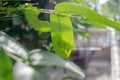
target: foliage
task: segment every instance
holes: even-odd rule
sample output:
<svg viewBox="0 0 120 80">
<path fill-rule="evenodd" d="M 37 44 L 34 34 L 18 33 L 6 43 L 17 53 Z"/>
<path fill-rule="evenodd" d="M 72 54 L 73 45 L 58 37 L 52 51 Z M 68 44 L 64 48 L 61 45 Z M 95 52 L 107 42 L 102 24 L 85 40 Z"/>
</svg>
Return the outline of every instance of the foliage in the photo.
<svg viewBox="0 0 120 80">
<path fill-rule="evenodd" d="M 61 16 L 53 14 L 51 14 L 50 17 L 51 30 L 51 34 L 53 43 L 53 46 L 57 54 L 58 54 L 64 57 L 69 57 L 72 49 L 73 47 L 73 37 L 72 24 L 70 18 L 66 16 Z M 61 54 L 62 53 L 64 54 Z"/>
<path fill-rule="evenodd" d="M 9 3 L 10 2 L 5 2 L 1 5 L 0 6 L 1 15 L 0 16 L 0 22 L 3 24 L 0 24 L 2 26 L 0 29 L 7 33 L 12 32 L 14 32 L 8 29 L 12 26 L 13 29 L 17 29 L 17 33 L 18 33 L 23 36 L 25 30 L 27 32 L 32 31 L 30 27 L 31 27 L 36 31 L 38 31 L 38 33 L 46 32 L 50 32 L 51 34 L 52 44 L 53 50 L 48 51 L 50 50 L 47 48 L 46 47 L 43 51 L 42 49 L 37 50 L 33 50 L 31 51 L 24 47 L 14 39 L 2 32 L 0 34 L 0 47 L 3 47 L 3 51 L 1 48 L 1 52 L 0 55 L 1 55 L 4 56 L 2 57 L 0 56 L 0 68 L 1 70 L 1 66 L 5 66 L 2 61 L 4 61 L 8 63 L 8 66 L 0 72 L 0 76 L 5 72 L 6 72 L 6 69 L 11 69 L 11 65 L 10 67 L 11 62 L 9 62 L 8 56 L 18 61 L 18 60 L 22 60 L 24 64 L 27 64 L 37 71 L 40 67 L 47 66 L 57 66 L 65 68 L 70 70 L 84 77 L 84 74 L 83 74 L 81 69 L 77 66 L 71 62 L 60 57 L 61 56 L 65 58 L 67 58 L 69 57 L 74 46 L 73 43 L 74 42 L 73 37 L 73 30 L 71 18 L 77 18 L 80 23 L 93 25 L 97 25 L 97 27 L 104 28 L 106 27 L 106 25 L 110 26 L 118 30 L 120 30 L 120 23 L 109 19 L 99 14 L 87 7 L 82 5 L 83 6 L 73 3 L 63 2 L 56 5 L 54 10 L 39 9 L 37 6 L 31 3 L 27 4 L 21 3 L 22 2 L 18 1 L 20 3 L 12 3 L 12 7 Z M 40 19 L 39 15 L 43 14 L 44 13 L 49 13 L 50 15 L 50 21 L 47 21 Z M 85 36 L 89 35 L 77 29 L 75 29 L 76 31 L 84 36 Z M 78 3 L 82 0 L 76 0 Z M 7 53 L 7 54 L 9 56 L 3 55 Z M 38 42 L 33 43 L 36 44 L 39 46 L 37 43 Z M 12 73 L 13 72 L 11 72 L 10 77 Z M 2 79 L 4 77 L 0 77 Z M 5 31 L 8 30 L 9 32 Z M 5 57 L 7 58 L 2 59 Z M 55 52 L 56 54 L 53 53 Z"/>
<path fill-rule="evenodd" d="M 54 20 L 55 19 L 55 16 L 53 16 L 53 14 L 51 14 L 52 17 L 50 17 L 50 24 L 52 24 L 52 26 L 51 26 L 51 33 L 52 33 L 51 37 L 52 37 L 52 41 L 53 41 L 53 47 L 54 47 L 54 49 L 56 51 L 56 53 L 64 57 L 69 57 L 70 54 L 71 53 L 72 47 L 74 45 L 70 43 L 73 43 L 73 38 L 72 35 L 74 34 L 72 33 L 72 28 L 67 29 L 67 27 L 70 27 L 72 25 L 70 24 L 70 20 L 67 20 L 67 18 L 69 17 L 69 15 L 72 17 L 72 15 L 75 15 L 76 18 L 78 17 L 79 18 L 79 17 L 84 17 L 86 23 L 88 21 L 88 23 L 90 24 L 90 23 L 95 25 L 98 25 L 99 27 L 104 28 L 105 26 L 104 25 L 108 25 L 110 26 L 117 29 L 120 30 L 120 28 L 118 26 L 120 26 L 120 23 L 115 21 L 112 21 L 112 20 L 107 19 L 106 17 L 102 16 L 93 11 L 92 10 L 85 6 L 80 6 L 75 4 L 72 4 L 72 3 L 67 3 L 67 2 L 59 3 L 58 5 L 56 5 L 56 7 L 55 7 L 55 11 L 52 13 L 57 14 L 59 17 L 58 17 L 58 20 L 57 20 L 57 16 L 56 16 L 56 20 Z M 40 31 L 37 27 L 35 27 L 35 25 L 37 26 L 37 24 L 39 25 L 39 23 L 36 23 L 38 21 L 39 22 L 39 20 L 36 20 L 35 24 L 34 24 L 35 23 L 29 20 L 32 20 L 32 17 L 30 17 L 28 16 L 27 18 L 28 19 L 28 22 L 31 22 L 32 24 L 34 24 L 34 27 L 38 30 Z M 69 24 L 66 24 L 64 22 L 63 20 L 67 21 Z M 55 38 L 55 35 L 53 35 L 54 32 L 56 35 L 57 36 L 57 38 Z M 64 46 L 65 47 L 65 50 L 61 48 Z M 53 21 L 58 21 L 59 23 L 53 22 Z M 46 27 L 44 27 L 44 30 L 47 30 Z M 61 27 L 61 24 L 64 28 Z M 60 46 L 57 44 L 60 43 Z M 32 5 L 30 9 L 32 9 Z M 59 20 L 63 18 L 63 20 Z M 65 24 L 66 27 L 63 26 Z M 68 36 L 68 34 L 72 36 Z M 36 12 L 34 12 L 34 15 Z M 25 15 L 27 16 L 27 13 Z M 42 26 L 45 26 L 45 25 L 42 25 Z M 58 28 L 57 28 L 57 25 L 58 25 Z M 61 35 L 64 34 L 64 36 Z M 37 10 L 38 12 L 39 10 Z M 77 14 L 78 16 L 76 16 Z M 30 18 L 28 19 L 28 17 Z M 69 37 L 68 39 L 67 37 Z M 58 40 L 60 40 L 60 42 Z M 70 41 L 69 43 L 68 41 Z M 60 47 L 59 49 L 58 47 Z M 68 16 L 68 17 L 65 16 Z M 76 10 L 78 10 L 76 11 Z M 93 15 L 95 15 L 93 16 Z M 61 21 L 63 21 L 61 22 Z M 54 27 L 54 26 L 56 26 Z M 55 32 L 56 31 L 56 33 Z M 64 32 L 66 32 L 64 33 Z M 29 6 L 30 7 L 30 6 Z M 34 10 L 33 10 L 34 11 Z M 30 14 L 30 13 L 29 13 Z M 32 13 L 33 14 L 33 13 Z M 89 14 L 88 14 L 89 13 Z M 32 15 L 31 15 L 32 16 Z M 34 16 L 33 16 L 34 17 Z M 47 23 L 48 24 L 48 23 Z M 63 30 L 64 30 L 64 31 Z M 67 42 L 66 41 L 67 41 Z"/>
<path fill-rule="evenodd" d="M 24 12 L 27 20 L 32 27 L 37 31 L 43 32 L 47 32 L 50 31 L 50 26 L 48 22 L 46 21 L 42 21 L 38 19 L 38 14 L 39 16 L 40 12 L 37 8 L 32 6 L 33 5 L 28 5 L 27 8 L 25 8 Z M 34 11 L 33 12 L 33 10 L 34 10 Z"/>
<path fill-rule="evenodd" d="M 68 77 L 64 77 L 64 80 L 80 80 L 78 78 L 71 76 L 66 76 Z"/>
<path fill-rule="evenodd" d="M 12 80 L 13 79 L 12 76 L 12 67 L 11 62 L 8 56 L 6 56 L 6 52 L 4 51 L 2 47 L 0 49 L 0 80 Z"/>
<path fill-rule="evenodd" d="M 120 26 L 120 23 L 115 21 L 110 20 L 105 17 L 98 14 L 87 7 L 85 6 L 80 6 L 75 4 L 65 3 L 60 3 L 62 4 L 58 4 L 55 9 L 57 9 L 55 10 L 59 13 L 63 13 L 66 14 L 64 13 L 71 15 L 83 15 L 86 19 L 96 22 L 106 25 L 108 25 L 119 30 L 120 30 L 120 28 L 117 26 Z"/>
<path fill-rule="evenodd" d="M 5 52 L 2 50 L 0 54 L 2 55 L 0 57 L 1 61 L 2 61 L 6 61 L 4 62 L 8 64 L 3 64 L 5 63 L 1 62 L 1 64 L 0 65 L 4 67 L 5 70 L 3 70 L 4 71 L 6 72 L 6 68 L 7 70 L 11 68 L 10 63 L 8 59 L 8 57 L 9 56 L 16 60 L 22 59 L 22 61 L 28 64 L 30 64 L 28 65 L 34 68 L 36 66 L 37 66 L 39 70 L 41 66 L 56 66 L 65 68 L 74 72 L 84 77 L 84 74 L 83 74 L 81 69 L 77 66 L 71 62 L 63 59 L 62 58 L 58 56 L 53 53 L 46 51 L 37 49 L 35 50 L 29 51 L 27 50 L 26 52 L 26 48 L 20 45 L 22 44 L 19 43 L 15 40 L 9 36 L 2 32 L 0 34 L 0 41 L 1 45 L 0 46 L 4 48 L 4 50 L 7 52 Z M 7 56 L 4 55 L 7 53 L 9 55 Z M 1 72 L 2 70 L 3 68 L 2 67 Z M 11 71 L 10 73 L 12 73 Z"/>
</svg>

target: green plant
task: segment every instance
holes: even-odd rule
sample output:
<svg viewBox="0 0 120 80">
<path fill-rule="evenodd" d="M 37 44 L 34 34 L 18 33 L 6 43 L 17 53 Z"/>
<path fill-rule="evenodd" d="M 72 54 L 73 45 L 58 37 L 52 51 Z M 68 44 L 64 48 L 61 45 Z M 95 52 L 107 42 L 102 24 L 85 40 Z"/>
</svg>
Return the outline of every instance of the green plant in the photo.
<svg viewBox="0 0 120 80">
<path fill-rule="evenodd" d="M 64 59 L 59 56 L 61 56 L 65 58 L 68 58 L 69 57 L 74 46 L 73 41 L 74 43 L 73 36 L 73 31 L 72 22 L 70 18 L 75 18 L 80 19 L 80 21 L 90 24 L 98 25 L 98 27 L 103 28 L 105 28 L 107 24 L 108 25 L 118 30 L 120 30 L 120 23 L 109 19 L 99 14 L 85 6 L 81 6 L 77 4 L 63 2 L 56 5 L 54 10 L 39 9 L 32 4 L 20 4 L 16 7 L 3 6 L 7 4 L 8 3 L 0 5 L 0 9 L 2 12 L 0 16 L 0 19 L 7 19 L 9 25 L 9 23 L 8 18 L 12 19 L 14 27 L 19 26 L 20 26 L 22 22 L 20 16 L 21 15 L 25 15 L 25 17 L 28 23 L 32 28 L 40 33 L 46 32 L 50 32 L 51 34 L 53 49 L 55 51 L 51 52 L 48 50 L 40 50 L 42 49 L 37 50 L 33 50 L 31 51 L 24 47 L 19 43 L 15 40 L 3 32 L 0 32 L 0 47 L 4 49 L 2 49 L 0 54 L 4 56 L 1 56 L 0 59 L 0 70 L 2 70 L 2 72 L 0 72 L 1 80 L 3 75 L 7 69 L 11 69 L 11 65 L 7 66 L 9 68 L 5 68 L 3 72 L 1 65 L 4 66 L 5 66 L 2 61 L 6 60 L 5 61 L 9 64 L 11 63 L 6 55 L 3 55 L 3 53 L 16 60 L 21 60 L 26 64 L 27 64 L 36 70 L 41 67 L 46 66 L 57 66 L 65 68 L 70 70 L 84 77 L 84 75 L 81 69 L 77 66 L 71 62 Z M 49 13 L 50 15 L 50 21 L 45 21 L 38 19 L 38 15 L 41 13 Z M 5 24 L 3 24 L 1 25 L 6 27 Z M 12 72 L 8 74 L 11 76 Z M 25 26 L 22 26 L 23 30 Z M 6 80 L 10 80 L 10 78 L 8 79 L 4 79 Z M 3 57 L 7 57 L 4 59 L 3 58 Z M 56 54 L 52 53 L 55 52 Z M 82 34 L 84 33 L 79 33 Z"/>
<path fill-rule="evenodd" d="M 120 23 L 109 19 L 101 15 L 100 15 L 94 11 L 85 6 L 78 6 L 80 5 L 65 2 L 61 3 L 60 3 L 56 5 L 55 10 L 52 10 L 48 11 L 50 14 L 50 23 L 46 22 L 44 21 L 42 24 L 41 20 L 36 20 L 36 17 L 35 17 L 40 12 L 42 11 L 36 8 L 31 5 L 28 5 L 28 7 L 24 9 L 25 14 L 28 21 L 33 27 L 34 28 L 39 31 L 42 32 L 46 32 L 45 30 L 49 31 L 50 29 L 52 39 L 53 43 L 52 41 L 54 49 L 57 54 L 62 56 L 63 57 L 67 57 L 65 58 L 69 57 L 69 56 L 74 45 L 73 44 L 73 35 L 72 24 L 70 20 L 70 17 L 79 18 L 84 18 L 80 21 L 84 21 L 87 22 L 87 21 L 92 24 L 99 25 L 97 26 L 103 28 L 107 25 L 112 27 L 118 30 L 120 30 L 120 28 L 117 26 L 120 26 Z M 36 21 L 35 24 L 33 21 L 32 23 L 32 19 Z M 40 29 L 38 29 L 39 24 L 43 25 L 39 27 Z M 40 30 L 41 28 L 43 30 Z M 44 12 L 43 10 L 42 12 Z M 29 16 L 28 14 L 29 12 Z M 31 17 L 32 15 L 33 17 Z M 47 30 L 46 28 L 47 26 Z M 58 44 L 59 42 L 59 46 Z M 63 48 L 64 46 L 64 50 Z M 36 12 L 33 12 L 34 11 Z"/>
</svg>

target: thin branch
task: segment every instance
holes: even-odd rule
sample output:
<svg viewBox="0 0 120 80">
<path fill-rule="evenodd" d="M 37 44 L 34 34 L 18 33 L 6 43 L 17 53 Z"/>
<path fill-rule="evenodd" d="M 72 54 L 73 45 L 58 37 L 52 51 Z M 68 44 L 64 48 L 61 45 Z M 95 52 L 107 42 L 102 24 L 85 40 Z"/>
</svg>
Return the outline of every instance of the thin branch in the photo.
<svg viewBox="0 0 120 80">
<path fill-rule="evenodd" d="M 37 11 L 44 13 L 49 13 L 49 14 L 53 13 L 60 16 L 68 16 L 74 18 L 83 18 L 85 16 L 81 15 L 69 15 L 71 14 L 67 15 L 64 13 L 58 13 L 54 11 L 56 10 L 52 10 L 48 9 L 50 10 L 46 9 L 40 9 L 38 10 L 25 10 L 28 11 L 32 11 L 39 12 Z"/>
<path fill-rule="evenodd" d="M 74 18 L 82 18 L 84 16 L 82 15 L 76 15 L 72 14 L 74 15 L 69 14 L 69 15 L 65 13 L 58 13 L 54 10 L 48 9 L 44 9 L 32 10 L 28 10 L 24 9 L 24 10 L 29 11 L 40 12 L 49 14 L 53 13 L 60 16 L 68 16 Z M 0 17 L 0 20 L 3 20 L 3 18 L 9 19 L 13 17 L 11 16 L 2 16 L 4 17 Z M 15 15 L 13 16 L 17 16 L 19 15 Z"/>
</svg>

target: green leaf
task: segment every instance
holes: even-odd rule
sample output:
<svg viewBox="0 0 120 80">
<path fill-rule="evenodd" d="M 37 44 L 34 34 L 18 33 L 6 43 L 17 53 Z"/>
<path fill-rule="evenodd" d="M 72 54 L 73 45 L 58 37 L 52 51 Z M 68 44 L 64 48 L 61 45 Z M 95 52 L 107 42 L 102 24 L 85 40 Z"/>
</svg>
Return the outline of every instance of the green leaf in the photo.
<svg viewBox="0 0 120 80">
<path fill-rule="evenodd" d="M 0 47 L 3 47 L 6 51 L 14 54 L 22 58 L 27 59 L 28 55 L 28 50 L 14 39 L 3 32 L 0 32 Z"/>
<path fill-rule="evenodd" d="M 54 14 L 50 14 L 50 18 L 51 30 L 51 34 L 53 46 L 54 49 L 57 54 L 65 58 L 69 57 L 71 53 L 71 51 L 73 47 L 73 35 L 72 24 L 70 18 L 66 16 L 61 16 Z"/>
<path fill-rule="evenodd" d="M 38 16 L 40 12 L 39 9 L 38 11 L 36 7 L 28 6 L 24 11 L 24 13 L 28 22 L 36 31 L 45 32 L 49 32 L 50 30 L 50 26 L 48 22 L 49 21 L 43 21 L 38 19 Z"/>
<path fill-rule="evenodd" d="M 98 22 L 87 19 L 83 20 L 85 19 L 75 19 L 77 24 L 79 23 L 82 24 L 87 24 L 91 26 L 96 28 L 100 28 L 101 30 L 101 28 L 106 29 L 106 25 L 103 24 Z"/>
<path fill-rule="evenodd" d="M 11 62 L 9 58 L 5 53 L 5 52 L 1 47 L 0 49 L 0 80 L 13 80 L 12 77 L 12 67 Z"/>
<path fill-rule="evenodd" d="M 0 6 L 0 15 L 3 14 L 7 14 L 6 9 L 6 7 L 4 7 Z"/>
<path fill-rule="evenodd" d="M 79 78 L 68 75 L 69 76 L 65 76 L 63 80 L 81 80 Z"/>
<path fill-rule="evenodd" d="M 8 2 L 5 2 L 1 5 L 4 6 L 8 4 Z"/>
<path fill-rule="evenodd" d="M 31 54 L 29 58 L 30 58 L 32 65 L 37 66 L 56 66 L 64 68 L 74 72 L 77 73 L 77 74 L 83 76 L 81 77 L 85 77 L 84 73 L 82 71 L 78 66 L 73 63 L 69 61 L 65 60 L 59 56 L 51 52 L 41 50 L 38 49 L 30 51 L 29 55 L 30 54 Z"/>
<path fill-rule="evenodd" d="M 13 72 L 14 76 L 14 80 L 49 80 L 49 79 L 48 75 L 43 72 L 39 71 L 41 70 L 36 70 L 32 67 L 29 66 L 21 61 L 17 62 L 16 62 L 14 66 Z M 40 69 L 40 68 L 39 67 L 39 69 Z M 26 72 L 28 73 L 25 73 Z"/>
<path fill-rule="evenodd" d="M 8 14 L 11 13 L 15 12 L 19 9 L 12 7 L 8 7 L 7 10 Z"/>
<path fill-rule="evenodd" d="M 86 22 L 89 24 L 93 27 L 97 28 L 101 28 L 106 29 L 106 25 L 103 24 L 95 21 L 89 20 Z"/>
<path fill-rule="evenodd" d="M 56 5 L 55 9 L 57 13 L 59 13 L 63 14 L 64 12 L 64 14 L 77 15 L 82 15 L 86 17 L 88 19 L 102 24 L 111 26 L 112 27 L 118 30 L 120 30 L 120 29 L 119 25 L 120 27 L 120 23 L 109 19 L 101 15 L 100 15 L 94 11 L 89 8 L 85 6 L 82 6 L 75 4 L 64 2 L 62 3 L 60 3 Z"/>
</svg>

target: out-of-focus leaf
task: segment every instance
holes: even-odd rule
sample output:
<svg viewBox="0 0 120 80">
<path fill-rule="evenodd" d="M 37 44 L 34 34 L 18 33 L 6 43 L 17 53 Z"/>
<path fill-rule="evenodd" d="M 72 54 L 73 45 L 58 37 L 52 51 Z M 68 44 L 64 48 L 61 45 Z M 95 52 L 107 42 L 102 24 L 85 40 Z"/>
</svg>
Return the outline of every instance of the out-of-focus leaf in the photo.
<svg viewBox="0 0 120 80">
<path fill-rule="evenodd" d="M 106 29 L 106 25 L 103 24 L 98 22 L 87 19 L 83 20 L 85 19 L 76 19 L 77 23 L 83 24 L 87 24 L 91 26 L 96 28 L 100 28 L 101 30 L 101 28 Z"/>
<path fill-rule="evenodd" d="M 61 56 L 65 58 L 69 57 L 71 53 L 71 51 L 73 47 L 73 35 L 72 24 L 70 18 L 66 16 L 59 16 L 55 14 L 51 14 L 50 17 L 51 30 L 51 34 L 53 46 L 56 53 Z"/>
<path fill-rule="evenodd" d="M 68 76 L 64 77 L 64 80 L 80 80 L 76 77 L 71 76 Z"/>
<path fill-rule="evenodd" d="M 39 71 L 39 72 L 35 70 L 31 67 L 27 65 L 20 61 L 18 62 L 14 65 L 13 72 L 14 76 L 14 80 L 49 80 L 49 77 L 44 73 Z"/>
<path fill-rule="evenodd" d="M 120 27 L 120 23 L 109 19 L 101 15 L 100 15 L 94 11 L 89 8 L 85 6 L 82 6 L 75 4 L 64 2 L 62 3 L 60 3 L 56 5 L 55 9 L 57 13 L 59 13 L 63 14 L 64 12 L 64 14 L 77 15 L 82 15 L 86 17 L 88 19 L 102 24 L 111 26 L 112 27 L 118 30 L 120 30 L 120 29 L 119 25 Z"/>
<path fill-rule="evenodd" d="M 12 7 L 8 7 L 7 10 L 8 14 L 14 12 L 18 10 L 17 8 Z"/>
<path fill-rule="evenodd" d="M 75 32 L 82 36 L 84 40 L 86 40 L 89 34 L 86 32 L 80 31 L 80 29 L 74 29 Z"/>
<path fill-rule="evenodd" d="M 19 17 L 21 16 L 15 15 L 12 16 L 12 21 L 13 25 L 20 25 L 22 23 L 22 19 Z"/>
<path fill-rule="evenodd" d="M 37 10 L 37 8 L 32 6 L 27 6 L 29 7 L 25 8 L 24 12 L 27 20 L 30 25 L 37 31 L 44 32 L 49 32 L 50 30 L 50 26 L 48 22 L 47 21 L 43 21 L 38 19 L 38 16 L 40 12 L 41 11 Z"/>
<path fill-rule="evenodd" d="M 6 9 L 6 7 L 4 7 L 0 6 L 0 14 L 7 14 Z"/>
<path fill-rule="evenodd" d="M 7 51 L 14 54 L 19 56 L 20 57 L 27 59 L 28 55 L 28 52 L 26 48 L 24 47 L 14 39 L 3 32 L 0 32 L 0 47 L 2 47 Z"/>
<path fill-rule="evenodd" d="M 4 6 L 8 4 L 8 2 L 5 2 L 1 5 Z"/>
<path fill-rule="evenodd" d="M 0 80 L 13 80 L 12 77 L 12 66 L 11 62 L 9 58 L 6 54 L 4 50 L 0 47 Z"/>
<path fill-rule="evenodd" d="M 105 25 L 101 23 L 89 20 L 87 23 L 91 25 L 93 27 L 103 29 L 101 28 L 106 29 L 106 25 Z"/>
<path fill-rule="evenodd" d="M 72 71 L 82 76 L 83 77 L 85 77 L 84 74 L 80 68 L 76 65 L 69 61 L 63 59 L 55 54 L 50 52 L 37 49 L 35 50 L 30 51 L 30 55 L 31 54 L 29 58 L 30 58 L 31 62 L 32 65 L 37 66 L 58 66 Z"/>
</svg>

